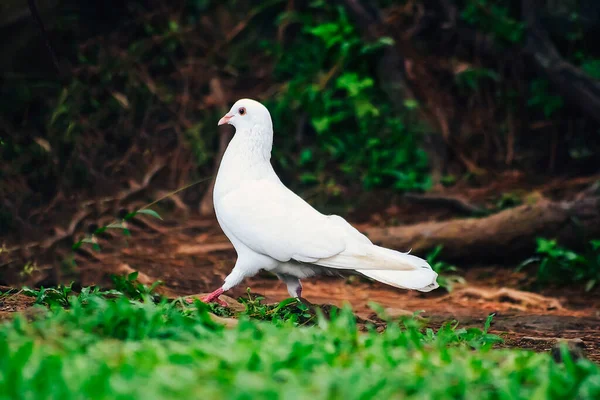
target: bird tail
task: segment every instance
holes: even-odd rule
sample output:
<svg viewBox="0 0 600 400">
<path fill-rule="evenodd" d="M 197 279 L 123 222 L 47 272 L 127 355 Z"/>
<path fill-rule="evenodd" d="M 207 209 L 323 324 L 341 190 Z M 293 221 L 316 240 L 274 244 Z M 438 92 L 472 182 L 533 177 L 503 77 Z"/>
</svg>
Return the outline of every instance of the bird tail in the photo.
<svg viewBox="0 0 600 400">
<path fill-rule="evenodd" d="M 408 254 L 373 245 L 375 249 L 370 250 L 376 254 L 382 265 L 393 266 L 399 265 L 403 267 L 390 269 L 386 268 L 380 270 L 366 269 L 357 269 L 357 272 L 373 279 L 392 286 L 400 288 L 418 290 L 424 292 L 428 292 L 439 287 L 436 280 L 438 275 L 425 260 L 413 255 Z M 407 265 L 411 269 L 406 269 Z"/>
<path fill-rule="evenodd" d="M 358 270 L 356 271 L 368 277 L 391 286 L 399 288 L 417 290 L 423 292 L 428 292 L 440 287 L 436 281 L 438 274 L 431 270 L 398 271 L 382 270 Z"/>
<path fill-rule="evenodd" d="M 364 251 L 356 252 L 345 252 L 327 259 L 322 259 L 315 263 L 327 267 L 345 269 L 353 269 L 366 276 L 389 285 L 400 288 L 417 290 L 427 292 L 439 287 L 436 281 L 438 275 L 425 260 L 413 255 L 366 243 L 358 246 Z"/>
<path fill-rule="evenodd" d="M 337 269 L 351 269 L 373 279 L 392 286 L 400 288 L 417 290 L 427 292 L 437 288 L 437 274 L 425 260 L 416 256 L 374 245 L 368 238 L 353 227 L 341 217 L 333 215 L 328 217 L 332 223 L 343 229 L 347 240 L 347 247 L 345 251 L 332 257 L 317 260 L 314 264 Z"/>
</svg>

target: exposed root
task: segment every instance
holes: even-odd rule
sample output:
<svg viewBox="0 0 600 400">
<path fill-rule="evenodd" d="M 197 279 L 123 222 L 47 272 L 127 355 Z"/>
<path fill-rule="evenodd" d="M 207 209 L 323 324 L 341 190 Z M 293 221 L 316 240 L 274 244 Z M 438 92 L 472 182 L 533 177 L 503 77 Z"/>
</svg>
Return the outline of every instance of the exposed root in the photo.
<svg viewBox="0 0 600 400">
<path fill-rule="evenodd" d="M 549 298 L 541 295 L 509 288 L 494 289 L 477 287 L 466 287 L 452 292 L 449 296 L 456 298 L 463 298 L 467 300 L 479 299 L 486 301 L 504 303 L 510 303 L 510 307 L 523 311 L 534 308 L 548 310 L 563 310 L 564 308 L 558 300 L 553 298 Z"/>
<path fill-rule="evenodd" d="M 446 261 L 476 262 L 507 263 L 511 261 L 519 261 L 532 254 L 535 250 L 534 237 L 554 237 L 565 246 L 576 246 L 585 240 L 595 238 L 600 232 L 600 214 L 599 210 L 600 196 L 586 196 L 579 200 L 569 201 L 557 201 L 539 200 L 535 205 L 525 204 L 481 218 L 454 219 L 436 222 L 426 222 L 407 226 L 383 227 L 370 227 L 364 231 L 375 244 L 394 249 L 412 249 L 415 254 L 423 254 L 439 245 L 444 245 L 444 257 Z"/>
<path fill-rule="evenodd" d="M 175 254 L 185 254 L 189 255 L 196 254 L 204 254 L 219 251 L 232 250 L 233 248 L 230 242 L 222 242 L 220 243 L 191 244 L 182 244 L 175 250 Z"/>
</svg>

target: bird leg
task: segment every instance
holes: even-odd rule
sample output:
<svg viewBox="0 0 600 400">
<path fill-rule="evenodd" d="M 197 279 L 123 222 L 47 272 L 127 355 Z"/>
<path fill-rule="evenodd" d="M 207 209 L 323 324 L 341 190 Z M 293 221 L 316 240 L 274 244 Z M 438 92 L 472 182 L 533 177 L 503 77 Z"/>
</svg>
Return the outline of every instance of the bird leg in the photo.
<svg viewBox="0 0 600 400">
<path fill-rule="evenodd" d="M 208 295 L 201 299 L 200 300 L 205 303 L 211 303 L 213 302 L 218 304 L 224 307 L 228 307 L 228 304 L 224 301 L 219 299 L 219 296 L 224 293 L 224 292 L 223 288 L 219 288 Z M 188 303 L 192 303 L 193 299 L 188 298 L 187 301 Z"/>
<path fill-rule="evenodd" d="M 301 298 L 302 290 L 302 286 L 300 281 L 297 277 L 290 275 L 281 273 L 277 273 L 278 278 L 285 283 L 290 297 L 297 298 Z"/>
<path fill-rule="evenodd" d="M 219 288 L 201 300 L 206 303 L 208 303 L 215 302 L 222 306 L 227 307 L 227 303 L 224 301 L 219 299 L 219 296 L 224 293 L 224 292 L 223 288 Z"/>
</svg>

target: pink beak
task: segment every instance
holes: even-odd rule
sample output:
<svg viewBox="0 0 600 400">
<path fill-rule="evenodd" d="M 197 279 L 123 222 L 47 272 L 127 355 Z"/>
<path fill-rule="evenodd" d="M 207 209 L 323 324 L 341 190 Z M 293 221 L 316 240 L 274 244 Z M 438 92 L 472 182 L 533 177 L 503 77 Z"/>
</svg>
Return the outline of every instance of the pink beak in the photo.
<svg viewBox="0 0 600 400">
<path fill-rule="evenodd" d="M 227 114 L 221 118 L 218 122 L 218 126 L 229 123 L 229 120 L 234 116 Z"/>
</svg>

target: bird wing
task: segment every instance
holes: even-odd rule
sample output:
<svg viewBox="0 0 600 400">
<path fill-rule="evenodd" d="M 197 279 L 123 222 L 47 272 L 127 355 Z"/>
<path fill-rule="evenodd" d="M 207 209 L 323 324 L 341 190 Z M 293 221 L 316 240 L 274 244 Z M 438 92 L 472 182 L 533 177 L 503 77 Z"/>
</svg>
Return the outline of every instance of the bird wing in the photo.
<svg viewBox="0 0 600 400">
<path fill-rule="evenodd" d="M 346 244 L 343 231 L 338 224 L 332 222 L 332 218 L 320 213 L 278 181 L 264 179 L 245 182 L 216 201 L 215 208 L 220 223 L 239 240 L 255 252 L 269 256 L 282 262 L 293 260 L 304 262 L 312 262 L 339 254 L 345 250 Z"/>
<path fill-rule="evenodd" d="M 370 240 L 342 218 L 335 215 L 327 216 L 320 213 L 278 181 L 265 179 L 247 181 L 215 202 L 215 208 L 220 224 L 226 230 L 254 252 L 268 256 L 281 262 L 293 260 L 335 269 L 357 270 L 366 275 L 383 275 L 383 270 L 410 271 L 418 270 L 427 276 L 425 280 L 433 278 L 431 268 L 426 261 L 414 256 L 373 245 Z M 404 274 L 396 276 L 387 274 L 386 279 L 390 281 L 401 278 L 402 283 L 407 280 Z M 410 288 L 413 284 L 409 283 L 402 287 Z"/>
</svg>

